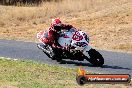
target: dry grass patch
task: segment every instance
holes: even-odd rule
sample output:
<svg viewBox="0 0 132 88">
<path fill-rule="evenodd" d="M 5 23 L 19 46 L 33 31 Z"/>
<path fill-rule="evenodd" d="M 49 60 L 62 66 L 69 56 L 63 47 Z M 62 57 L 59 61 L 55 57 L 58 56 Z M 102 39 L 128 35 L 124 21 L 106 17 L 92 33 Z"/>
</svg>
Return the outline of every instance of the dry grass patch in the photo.
<svg viewBox="0 0 132 88">
<path fill-rule="evenodd" d="M 37 7 L 21 7 L 7 6 L 9 7 L 4 6 L 0 6 L 0 38 L 3 39 L 11 39 L 29 41 L 33 41 L 37 42 L 36 35 L 38 31 L 46 29 L 50 24 L 52 18 L 59 17 L 65 22 L 63 23 L 67 23 L 71 24 L 77 28 L 86 31 L 90 35 L 91 43 L 94 47 L 101 49 L 118 50 L 128 51 L 132 51 L 132 42 L 129 40 L 132 40 L 132 11 L 132 1 L 130 0 L 82 0 L 65 0 L 61 2 L 47 2 Z M 123 43 L 127 47 L 123 48 L 122 44 Z"/>
</svg>

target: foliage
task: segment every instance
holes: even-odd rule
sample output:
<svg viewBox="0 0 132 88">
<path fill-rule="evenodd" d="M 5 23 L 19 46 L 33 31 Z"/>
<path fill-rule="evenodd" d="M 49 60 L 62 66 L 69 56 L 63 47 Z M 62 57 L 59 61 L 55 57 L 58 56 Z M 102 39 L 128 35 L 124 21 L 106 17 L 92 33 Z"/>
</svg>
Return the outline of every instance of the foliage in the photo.
<svg viewBox="0 0 132 88">
<path fill-rule="evenodd" d="M 55 1 L 53 2 L 63 1 L 61 0 L 1 0 L 0 3 L 0 4 L 5 5 L 19 5 L 23 6 L 21 5 L 31 4 L 34 5 L 32 4 L 37 5 L 38 5 L 42 3 L 42 2 L 46 2 Z"/>
</svg>

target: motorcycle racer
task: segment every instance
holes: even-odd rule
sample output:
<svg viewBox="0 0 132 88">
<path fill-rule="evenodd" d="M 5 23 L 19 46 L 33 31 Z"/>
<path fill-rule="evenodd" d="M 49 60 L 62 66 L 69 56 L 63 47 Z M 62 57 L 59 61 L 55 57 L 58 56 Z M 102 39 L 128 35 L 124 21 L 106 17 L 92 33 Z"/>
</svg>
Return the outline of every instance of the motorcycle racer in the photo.
<svg viewBox="0 0 132 88">
<path fill-rule="evenodd" d="M 74 27 L 72 25 L 62 24 L 61 20 L 57 18 L 54 19 L 52 19 L 52 22 L 49 28 L 48 29 L 47 33 L 45 34 L 44 35 L 42 39 L 40 40 L 44 43 L 50 45 L 55 48 L 62 48 L 57 41 L 59 36 L 59 32 L 63 29 L 64 30 L 69 30 Z M 40 33 L 43 31 L 38 32 Z"/>
<path fill-rule="evenodd" d="M 71 25 L 67 24 L 63 24 L 59 18 L 55 18 L 54 20 L 53 18 L 50 26 L 46 32 L 44 34 L 44 31 L 40 31 L 37 35 L 37 39 L 38 37 L 40 40 L 43 44 L 44 45 L 38 45 L 39 48 L 43 48 L 47 45 L 49 45 L 53 48 L 58 50 L 62 50 L 65 48 L 63 47 L 58 43 L 58 39 L 60 35 L 59 34 L 60 31 L 63 30 L 70 30 L 72 28 L 76 29 Z M 46 50 L 45 48 L 45 51 L 46 52 L 49 52 L 47 51 Z"/>
</svg>

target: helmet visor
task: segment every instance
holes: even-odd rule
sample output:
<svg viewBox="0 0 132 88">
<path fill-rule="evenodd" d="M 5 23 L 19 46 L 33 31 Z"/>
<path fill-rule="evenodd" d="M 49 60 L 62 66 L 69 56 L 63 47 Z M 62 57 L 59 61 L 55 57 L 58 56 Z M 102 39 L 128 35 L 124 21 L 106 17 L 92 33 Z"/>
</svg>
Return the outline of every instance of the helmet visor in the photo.
<svg viewBox="0 0 132 88">
<path fill-rule="evenodd" d="M 54 26 L 54 29 L 58 31 L 61 31 L 61 28 L 63 27 L 59 26 Z"/>
</svg>

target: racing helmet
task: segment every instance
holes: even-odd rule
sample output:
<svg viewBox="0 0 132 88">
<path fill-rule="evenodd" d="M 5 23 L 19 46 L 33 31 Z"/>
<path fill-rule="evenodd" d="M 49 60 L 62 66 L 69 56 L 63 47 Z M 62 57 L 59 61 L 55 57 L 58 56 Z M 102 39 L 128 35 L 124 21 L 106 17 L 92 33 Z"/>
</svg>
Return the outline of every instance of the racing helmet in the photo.
<svg viewBox="0 0 132 88">
<path fill-rule="evenodd" d="M 52 23 L 51 24 L 54 30 L 59 31 L 60 31 L 62 27 L 62 23 L 60 19 L 58 18 L 54 19 L 52 19 Z"/>
</svg>

